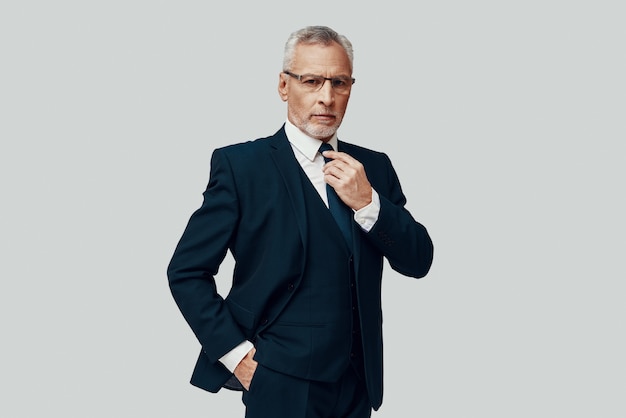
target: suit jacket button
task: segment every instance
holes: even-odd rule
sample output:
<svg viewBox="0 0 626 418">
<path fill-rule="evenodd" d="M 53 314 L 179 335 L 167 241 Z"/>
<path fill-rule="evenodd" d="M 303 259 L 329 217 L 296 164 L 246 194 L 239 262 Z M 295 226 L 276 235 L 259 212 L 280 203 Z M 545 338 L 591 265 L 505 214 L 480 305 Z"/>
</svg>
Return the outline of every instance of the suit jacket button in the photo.
<svg viewBox="0 0 626 418">
<path fill-rule="evenodd" d="M 293 283 L 289 283 L 287 287 L 288 290 L 291 291 L 294 289 L 294 285 Z"/>
<path fill-rule="evenodd" d="M 268 320 L 267 318 L 263 318 L 260 322 L 262 326 L 263 325 L 267 324 Z"/>
</svg>

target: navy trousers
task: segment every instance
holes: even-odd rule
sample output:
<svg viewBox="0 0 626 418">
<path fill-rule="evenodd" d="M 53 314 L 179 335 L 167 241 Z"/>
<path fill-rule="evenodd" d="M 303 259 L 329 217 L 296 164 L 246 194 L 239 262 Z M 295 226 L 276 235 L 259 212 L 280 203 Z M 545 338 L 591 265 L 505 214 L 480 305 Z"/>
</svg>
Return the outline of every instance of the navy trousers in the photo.
<svg viewBox="0 0 626 418">
<path fill-rule="evenodd" d="M 243 402 L 246 407 L 246 418 L 371 418 L 371 408 L 364 382 L 357 374 L 352 366 L 348 367 L 340 379 L 335 382 L 322 382 L 305 380 L 290 376 L 274 371 L 259 364 L 256 370 L 250 385 L 250 390 L 243 392 Z"/>
</svg>

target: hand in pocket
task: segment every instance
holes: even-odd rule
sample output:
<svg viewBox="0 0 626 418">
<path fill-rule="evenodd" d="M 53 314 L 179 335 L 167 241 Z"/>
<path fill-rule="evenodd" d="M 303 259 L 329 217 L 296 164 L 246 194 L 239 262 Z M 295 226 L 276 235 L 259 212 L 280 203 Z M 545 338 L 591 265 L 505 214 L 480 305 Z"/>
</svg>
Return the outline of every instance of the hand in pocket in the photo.
<svg viewBox="0 0 626 418">
<path fill-rule="evenodd" d="M 258 364 L 253 358 L 256 351 L 257 350 L 253 347 L 247 354 L 240 362 L 235 369 L 234 372 L 235 377 L 240 381 L 245 390 L 249 390 L 250 385 Z"/>
</svg>

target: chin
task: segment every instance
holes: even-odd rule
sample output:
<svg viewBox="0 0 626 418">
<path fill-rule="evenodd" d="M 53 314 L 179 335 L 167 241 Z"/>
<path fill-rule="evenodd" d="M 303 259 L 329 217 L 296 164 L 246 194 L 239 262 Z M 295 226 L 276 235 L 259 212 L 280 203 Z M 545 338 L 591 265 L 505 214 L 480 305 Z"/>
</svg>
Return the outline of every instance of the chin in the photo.
<svg viewBox="0 0 626 418">
<path fill-rule="evenodd" d="M 305 126 L 305 132 L 312 137 L 320 140 L 332 137 L 337 130 L 338 126 L 326 126 L 328 127 L 320 126 Z"/>
</svg>

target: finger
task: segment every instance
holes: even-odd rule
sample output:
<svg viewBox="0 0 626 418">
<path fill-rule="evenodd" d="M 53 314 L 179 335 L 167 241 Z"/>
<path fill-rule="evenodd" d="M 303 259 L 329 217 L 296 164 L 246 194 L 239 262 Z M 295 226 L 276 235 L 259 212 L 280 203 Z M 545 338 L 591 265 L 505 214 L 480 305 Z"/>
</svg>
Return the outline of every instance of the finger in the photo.
<svg viewBox="0 0 626 418">
<path fill-rule="evenodd" d="M 350 177 L 350 173 L 348 167 L 343 167 L 336 165 L 324 167 L 323 172 L 325 176 L 330 176 L 340 180 L 344 180 Z"/>
</svg>

